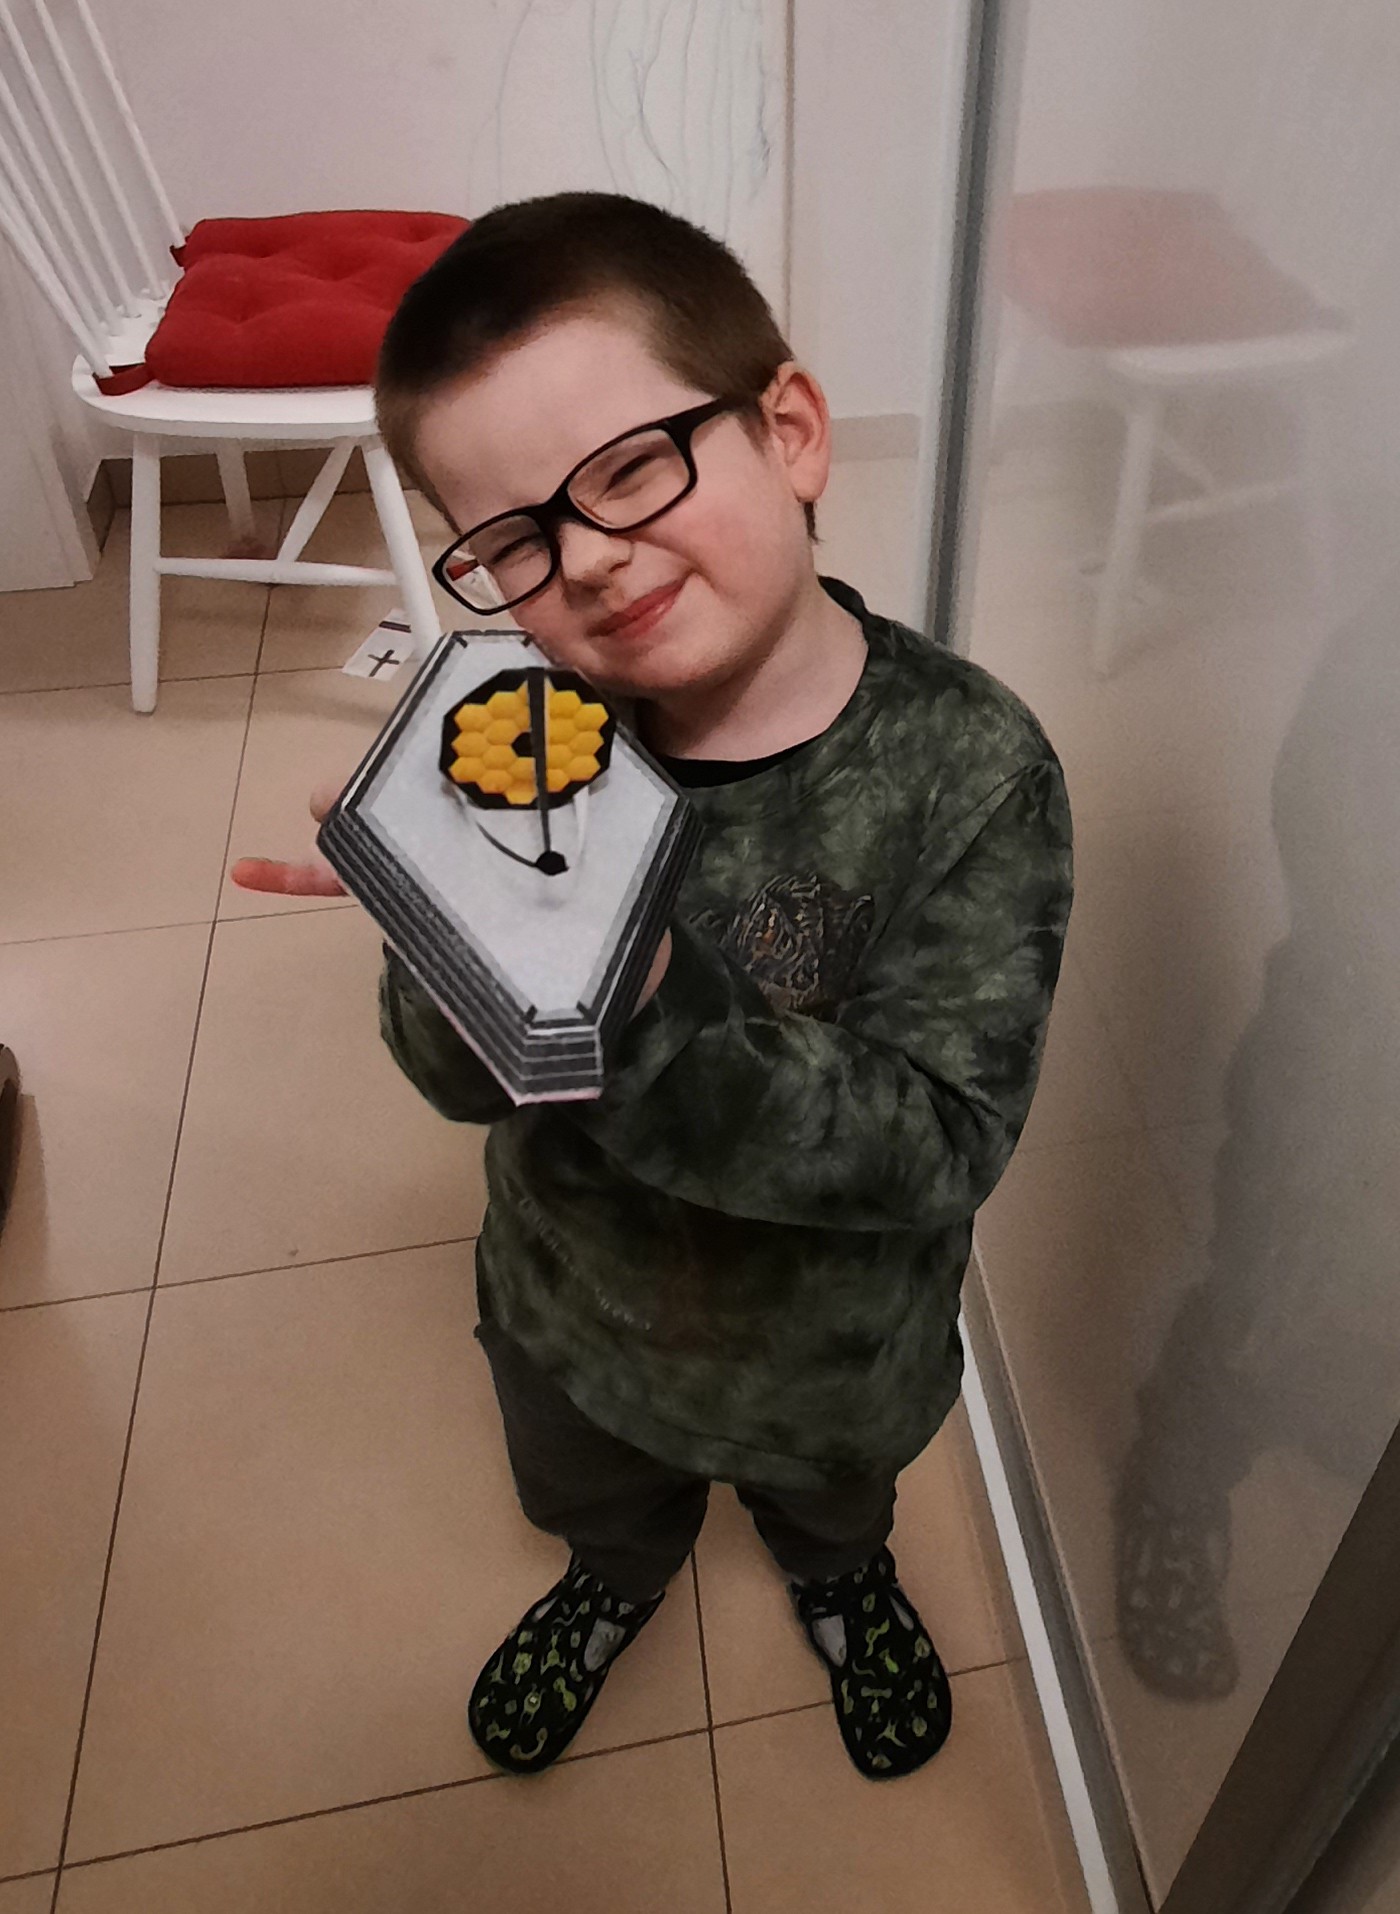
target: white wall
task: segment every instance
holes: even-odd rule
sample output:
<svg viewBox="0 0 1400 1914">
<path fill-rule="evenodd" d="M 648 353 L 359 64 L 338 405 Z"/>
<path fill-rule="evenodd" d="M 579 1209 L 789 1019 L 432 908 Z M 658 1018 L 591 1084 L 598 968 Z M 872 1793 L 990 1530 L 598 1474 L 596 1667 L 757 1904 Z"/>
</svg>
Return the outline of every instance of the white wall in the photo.
<svg viewBox="0 0 1400 1914">
<path fill-rule="evenodd" d="M 236 7 L 171 9 L 167 0 L 94 0 L 94 10 L 182 223 L 213 214 L 271 214 L 313 207 L 395 206 L 479 213 L 503 198 L 587 187 L 633 192 L 698 220 L 733 243 L 775 305 L 783 297 L 786 123 L 785 0 L 475 0 L 457 8 L 435 0 L 398 0 L 375 6 L 338 0 L 241 0 Z M 84 492 L 102 452 L 67 389 L 68 343 L 46 314 L 40 321 L 44 411 L 41 432 Z M 0 526 L 0 590 L 35 580 L 15 534 Z M 0 486 L 7 494 L 27 484 L 25 452 L 11 435 L 0 440 Z"/>
<path fill-rule="evenodd" d="M 477 0 L 456 9 L 435 0 L 349 5 L 343 0 L 244 0 L 235 8 L 170 9 L 166 0 L 92 0 L 181 220 L 213 214 L 376 204 L 478 211 L 501 199 L 571 187 L 615 188 L 655 199 L 723 234 L 740 252 L 826 387 L 837 415 L 925 415 L 931 367 L 939 360 L 952 135 L 945 106 L 966 0 L 869 0 L 857 30 L 842 0 L 790 0 L 795 58 L 790 313 L 784 300 L 787 0 Z M 50 401 L 59 414 L 73 415 L 60 375 Z M 59 442 L 75 442 L 75 429 L 58 426 Z"/>
<path fill-rule="evenodd" d="M 89 576 L 97 552 L 82 505 L 93 454 L 82 421 L 67 403 L 65 370 L 54 358 L 54 343 L 28 282 L 0 248 L 0 509 L 0 577 L 6 590 L 34 589 Z"/>
<path fill-rule="evenodd" d="M 943 108 L 950 59 L 957 60 L 963 0 L 867 0 L 857 17 L 845 0 L 796 0 L 792 343 L 821 379 L 837 415 L 924 414 L 949 263 L 939 251 L 939 230 L 954 184 L 940 158 L 950 134 Z"/>
<path fill-rule="evenodd" d="M 579 187 L 631 191 L 698 219 L 731 240 L 769 288 L 781 287 L 784 127 L 783 0 L 475 0 L 457 7 L 435 0 L 349 5 L 343 0 L 242 0 L 236 7 L 171 10 L 167 0 L 95 0 L 155 155 L 185 221 L 213 213 L 278 213 L 309 207 L 399 206 L 479 213 L 501 199 Z"/>
</svg>

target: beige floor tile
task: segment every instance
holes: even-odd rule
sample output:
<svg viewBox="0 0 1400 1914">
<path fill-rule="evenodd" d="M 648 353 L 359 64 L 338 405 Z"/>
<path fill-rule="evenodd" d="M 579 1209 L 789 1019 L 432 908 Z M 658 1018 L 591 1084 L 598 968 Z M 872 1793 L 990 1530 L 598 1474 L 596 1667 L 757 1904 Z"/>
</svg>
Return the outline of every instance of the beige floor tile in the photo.
<svg viewBox="0 0 1400 1914">
<path fill-rule="evenodd" d="M 0 947 L 0 1023 L 24 1073 L 23 1141 L 13 1207 L 0 1242 L 0 1307 L 130 1288 L 153 1281 L 209 935 L 203 925 Z"/>
<path fill-rule="evenodd" d="M 0 1315 L 0 1533 L 4 1538 L 4 1572 L 0 1578 L 0 1875 L 44 1868 L 57 1862 L 147 1303 L 146 1296 L 102 1298 Z"/>
<path fill-rule="evenodd" d="M 129 522 L 126 511 L 116 515 L 94 580 L 66 589 L 5 594 L 0 600 L 0 692 L 129 684 L 128 587 Z M 161 681 L 246 674 L 255 667 L 268 596 L 267 587 L 216 580 L 166 578 L 161 585 L 162 636 Z M 175 505 L 163 512 L 162 548 L 171 556 L 222 555 L 229 543 L 227 516 L 218 505 Z M 272 531 L 280 504 L 255 506 L 260 526 Z"/>
<path fill-rule="evenodd" d="M 963 1412 L 959 1408 L 924 1455 L 901 1478 L 894 1544 L 904 1583 L 920 1608 L 947 1665 L 953 1672 L 1000 1661 L 1021 1652 L 1020 1639 Z M 827 1677 L 796 1624 L 782 1578 L 731 1491 L 717 1487 L 697 1554 L 713 1719 L 728 1722 L 822 1700 L 830 1695 Z"/>
<path fill-rule="evenodd" d="M 274 673 L 258 679 L 230 841 L 232 856 L 302 857 L 312 851 L 316 828 L 308 812 L 308 795 L 316 784 L 347 781 L 388 717 L 407 682 L 403 674 L 391 684 L 350 677 L 338 670 Z M 288 911 L 344 907 L 348 899 L 286 898 L 224 886 L 219 915 L 230 918 L 283 914 Z"/>
<path fill-rule="evenodd" d="M 828 1711 L 805 1711 L 718 1730 L 715 1738 L 733 1914 L 925 1914 L 932 1908 L 994 1914 L 1077 1914 L 1087 1907 L 1028 1674 L 1021 1662 L 958 1677 L 953 1684 L 955 1724 L 947 1747 L 917 1776 L 877 1785 L 862 1780 L 850 1765 Z"/>
<path fill-rule="evenodd" d="M 341 667 L 397 598 L 394 588 L 349 588 L 282 586 L 273 589 L 262 656 L 262 669 L 271 671 Z M 388 565 L 371 494 L 338 493 L 304 553 L 304 558 L 344 564 Z M 436 511 L 416 493 L 409 500 L 425 561 L 435 560 L 451 539 Z M 465 629 L 477 624 L 511 625 L 509 617 L 477 621 L 433 586 L 444 629 Z"/>
<path fill-rule="evenodd" d="M 161 1291 L 157 1297 L 79 1782 L 69 1854 L 90 1857 L 486 1773 L 463 1719 L 470 1682 L 497 1642 L 563 1569 L 565 1550 L 527 1525 L 515 1502 L 488 1367 L 474 1339 L 470 1249 L 454 1246 Z M 683 1577 L 654 1624 L 617 1670 L 578 1743 L 580 1753 L 705 1726 L 693 1590 Z"/>
<path fill-rule="evenodd" d="M 0 813 L 7 825 L 0 837 L 0 942 L 211 920 L 215 910 L 252 685 L 247 677 L 167 684 L 157 715 L 136 716 L 119 686 L 0 697 Z"/>
<path fill-rule="evenodd" d="M 53 1877 L 51 1873 L 0 1884 L 0 1914 L 48 1914 L 53 1895 Z"/>
<path fill-rule="evenodd" d="M 216 931 L 160 1272 L 163 1281 L 282 1266 L 467 1237 L 478 1229 L 484 1201 L 481 1164 L 484 1130 L 445 1123 L 401 1075 L 379 1036 L 377 1006 L 381 945 L 375 927 L 356 909 L 227 922 Z"/>
<path fill-rule="evenodd" d="M 59 1914 L 318 1914 L 463 1914 L 492 1908 L 515 1914 L 723 1914 L 725 1902 L 708 1746 L 703 1734 L 656 1746 L 566 1765 L 524 1785 L 501 1779 L 64 1873 Z"/>
</svg>

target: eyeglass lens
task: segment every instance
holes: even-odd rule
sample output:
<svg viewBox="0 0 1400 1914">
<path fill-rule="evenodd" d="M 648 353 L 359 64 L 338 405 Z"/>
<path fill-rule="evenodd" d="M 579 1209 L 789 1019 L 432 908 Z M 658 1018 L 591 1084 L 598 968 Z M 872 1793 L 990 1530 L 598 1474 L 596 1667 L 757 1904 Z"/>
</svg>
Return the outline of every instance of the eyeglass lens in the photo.
<svg viewBox="0 0 1400 1914">
<path fill-rule="evenodd" d="M 667 509 L 683 495 L 689 483 L 689 466 L 667 430 L 650 427 L 602 450 L 575 475 L 568 490 L 572 502 L 592 519 L 612 530 L 626 531 Z M 473 609 L 489 611 L 538 589 L 547 580 L 552 560 L 550 542 L 538 519 L 524 513 L 498 519 L 467 535 L 455 549 L 445 568 L 455 588 Z"/>
</svg>

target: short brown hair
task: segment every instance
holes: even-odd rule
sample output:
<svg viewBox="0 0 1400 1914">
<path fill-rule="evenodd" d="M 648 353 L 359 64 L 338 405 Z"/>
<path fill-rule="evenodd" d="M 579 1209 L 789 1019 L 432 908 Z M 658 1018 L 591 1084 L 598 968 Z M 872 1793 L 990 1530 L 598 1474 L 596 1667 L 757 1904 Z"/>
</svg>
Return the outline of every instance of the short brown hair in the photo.
<svg viewBox="0 0 1400 1914">
<path fill-rule="evenodd" d="M 599 192 L 566 192 L 498 206 L 471 225 L 409 289 L 387 328 L 376 375 L 376 405 L 381 436 L 405 475 L 450 519 L 417 457 L 416 440 L 424 407 L 443 386 L 476 370 L 568 309 L 608 298 L 636 308 L 655 357 L 676 376 L 713 396 L 748 399 L 751 421 L 761 417 L 759 401 L 779 368 L 793 357 L 769 306 L 737 257 L 721 242 L 695 225 L 646 201 Z M 815 537 L 815 511 L 806 504 L 807 530 Z"/>
</svg>

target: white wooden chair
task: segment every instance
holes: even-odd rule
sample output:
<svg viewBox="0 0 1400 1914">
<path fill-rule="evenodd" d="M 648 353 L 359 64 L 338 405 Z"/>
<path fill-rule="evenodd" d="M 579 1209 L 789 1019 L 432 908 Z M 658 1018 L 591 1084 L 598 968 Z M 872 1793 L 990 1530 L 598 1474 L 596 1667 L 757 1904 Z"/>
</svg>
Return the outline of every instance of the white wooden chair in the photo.
<svg viewBox="0 0 1400 1914">
<path fill-rule="evenodd" d="M 185 238 L 85 0 L 0 0 L 0 230 L 78 346 L 72 389 L 111 427 L 131 436 L 130 636 L 132 703 L 137 712 L 154 711 L 158 691 L 160 578 L 181 575 L 277 584 L 396 587 L 419 653 L 439 636 L 439 621 L 402 486 L 376 430 L 370 387 L 190 390 L 150 384 L 121 396 L 104 396 L 95 382 L 119 366 L 140 362 L 177 276 L 167 248 Z M 273 557 L 174 558 L 160 551 L 160 461 L 163 453 L 215 450 L 234 539 L 251 542 L 253 516 L 243 455 L 246 448 L 327 446 L 327 456 Z M 392 569 L 308 562 L 301 557 L 355 449 L 361 450 Z"/>
<path fill-rule="evenodd" d="M 1324 609 L 1332 593 L 1335 552 L 1332 483 L 1326 449 L 1326 368 L 1353 350 L 1356 318 L 1378 264 L 1397 233 L 1400 127 L 1394 108 L 1400 68 L 1395 0 L 1256 0 L 1260 63 L 1244 83 L 1251 115 L 1218 199 L 1241 236 L 1315 299 L 1319 321 L 1254 337 L 1095 347 L 1127 420 L 1113 522 L 1099 584 L 1091 644 L 1095 668 L 1105 674 L 1116 658 L 1148 528 L 1258 505 L 1291 493 L 1299 497 L 1317 599 Z M 1291 474 L 1225 484 L 1168 429 L 1171 404 L 1249 386 L 1271 388 L 1294 407 L 1300 455 Z M 1004 355 L 998 368 L 996 408 L 1006 409 L 1029 337 L 1038 330 L 1033 304 L 1020 302 L 1011 283 Z M 1163 461 L 1188 482 L 1188 495 L 1153 506 L 1153 479 Z"/>
</svg>

